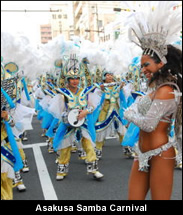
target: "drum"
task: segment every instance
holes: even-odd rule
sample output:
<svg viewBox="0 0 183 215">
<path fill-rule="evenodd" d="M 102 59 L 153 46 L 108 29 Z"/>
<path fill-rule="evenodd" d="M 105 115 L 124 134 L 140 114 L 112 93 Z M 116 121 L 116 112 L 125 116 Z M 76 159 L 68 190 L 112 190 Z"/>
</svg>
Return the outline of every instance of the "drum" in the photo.
<svg viewBox="0 0 183 215">
<path fill-rule="evenodd" d="M 75 127 L 79 127 L 84 123 L 85 119 L 84 117 L 82 120 L 78 120 L 77 118 L 79 114 L 79 109 L 74 109 L 70 111 L 68 115 L 68 121 L 71 126 Z"/>
</svg>

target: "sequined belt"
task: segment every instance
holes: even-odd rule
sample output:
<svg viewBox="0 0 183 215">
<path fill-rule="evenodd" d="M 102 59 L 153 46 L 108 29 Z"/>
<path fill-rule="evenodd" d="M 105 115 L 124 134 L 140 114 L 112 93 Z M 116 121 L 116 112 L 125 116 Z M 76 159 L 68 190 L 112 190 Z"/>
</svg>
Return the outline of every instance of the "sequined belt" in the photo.
<svg viewBox="0 0 183 215">
<path fill-rule="evenodd" d="M 144 153 L 141 152 L 137 143 L 137 146 L 136 144 L 135 151 L 137 154 L 138 159 L 139 163 L 139 171 L 143 171 L 148 172 L 148 169 L 150 165 L 149 166 L 148 162 L 152 157 L 153 156 L 157 156 L 155 155 L 161 154 L 161 152 L 165 151 L 172 147 L 173 146 L 175 146 L 177 142 L 175 141 L 171 141 L 167 143 L 160 147 L 153 150 L 148 151 Z"/>
</svg>

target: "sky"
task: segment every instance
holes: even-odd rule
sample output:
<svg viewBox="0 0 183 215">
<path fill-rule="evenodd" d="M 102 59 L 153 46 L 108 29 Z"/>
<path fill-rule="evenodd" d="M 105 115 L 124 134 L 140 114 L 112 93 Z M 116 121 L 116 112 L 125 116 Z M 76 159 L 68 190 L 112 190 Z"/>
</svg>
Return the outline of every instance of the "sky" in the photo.
<svg viewBox="0 0 183 215">
<path fill-rule="evenodd" d="M 27 36 L 32 44 L 36 44 L 39 42 L 40 38 L 40 25 L 43 24 L 47 24 L 49 23 L 49 19 L 50 13 L 48 12 L 5 12 L 1 11 L 1 31 L 9 32 L 13 34 L 23 34 Z M 60 1 L 1 1 L 1 10 L 49 10 L 50 8 L 50 4 L 62 2 Z"/>
</svg>

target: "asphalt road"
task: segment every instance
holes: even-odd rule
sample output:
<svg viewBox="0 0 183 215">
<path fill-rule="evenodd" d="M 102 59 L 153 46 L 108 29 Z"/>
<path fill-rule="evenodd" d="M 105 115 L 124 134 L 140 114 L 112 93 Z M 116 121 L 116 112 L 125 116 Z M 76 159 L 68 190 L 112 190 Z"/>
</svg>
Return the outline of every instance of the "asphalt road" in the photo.
<svg viewBox="0 0 183 215">
<path fill-rule="evenodd" d="M 72 153 L 70 164 L 69 173 L 67 177 L 62 181 L 56 181 L 56 174 L 57 166 L 55 162 L 56 155 L 48 153 L 45 140 L 45 137 L 41 137 L 41 132 L 40 123 L 34 115 L 33 124 L 33 130 L 28 131 L 28 141 L 24 141 L 25 151 L 30 169 L 29 173 L 21 173 L 25 185 L 27 189 L 25 192 L 20 192 L 14 187 L 14 200 L 80 200 L 127 200 L 128 186 L 128 180 L 133 160 L 125 157 L 122 152 L 122 148 L 117 140 L 118 139 L 107 139 L 103 151 L 103 156 L 99 163 L 99 171 L 104 174 L 104 178 L 100 181 L 94 180 L 92 175 L 86 175 L 86 166 L 84 161 L 78 159 L 78 153 Z M 182 200 L 182 171 L 178 169 L 175 169 L 174 174 L 174 183 L 172 196 L 172 200 Z M 150 194 L 148 194 L 146 199 L 150 200 Z"/>
</svg>

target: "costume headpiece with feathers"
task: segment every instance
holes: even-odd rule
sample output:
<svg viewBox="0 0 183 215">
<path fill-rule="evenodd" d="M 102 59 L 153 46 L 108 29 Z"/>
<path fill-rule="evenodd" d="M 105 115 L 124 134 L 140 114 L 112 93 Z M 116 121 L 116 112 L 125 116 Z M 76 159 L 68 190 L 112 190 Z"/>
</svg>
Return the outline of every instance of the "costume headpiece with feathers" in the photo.
<svg viewBox="0 0 183 215">
<path fill-rule="evenodd" d="M 141 11 L 138 11 L 128 17 L 127 21 L 130 26 L 129 33 L 129 39 L 136 44 L 142 48 L 144 54 L 151 55 L 155 52 L 164 64 L 168 63 L 167 62 L 166 58 L 167 52 L 167 45 L 172 43 L 176 41 L 177 35 L 182 29 L 182 12 L 178 9 L 174 10 L 174 8 L 178 3 L 175 1 L 159 1 L 157 2 L 151 1 L 147 2 L 142 2 Z"/>
</svg>

